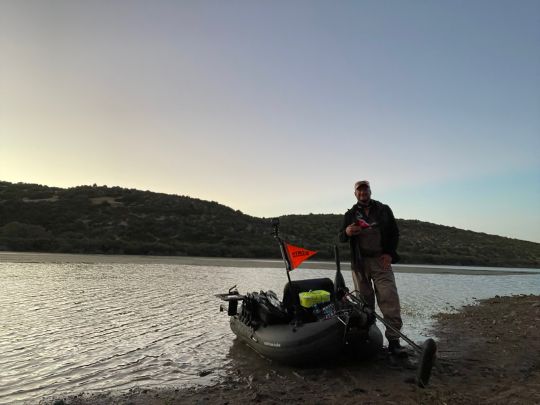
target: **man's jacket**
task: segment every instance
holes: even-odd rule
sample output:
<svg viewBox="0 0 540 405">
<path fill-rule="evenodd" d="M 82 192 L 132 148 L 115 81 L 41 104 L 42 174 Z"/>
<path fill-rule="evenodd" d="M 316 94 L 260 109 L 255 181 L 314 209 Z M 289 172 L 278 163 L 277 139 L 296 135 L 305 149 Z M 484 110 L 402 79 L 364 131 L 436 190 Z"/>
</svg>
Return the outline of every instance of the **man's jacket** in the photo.
<svg viewBox="0 0 540 405">
<path fill-rule="evenodd" d="M 392 258 L 392 263 L 399 262 L 399 256 L 396 251 L 399 239 L 399 230 L 395 219 L 390 207 L 376 200 L 371 200 L 369 206 L 369 218 L 377 222 L 380 228 L 381 234 L 381 242 L 382 254 L 389 254 Z M 344 216 L 343 224 L 339 232 L 339 238 L 341 242 L 345 242 L 349 241 L 351 250 L 351 265 L 353 269 L 359 269 L 361 257 L 358 247 L 357 236 L 350 237 L 346 235 L 345 229 L 351 224 L 356 222 L 357 214 L 360 209 L 357 203 L 352 208 L 347 211 Z"/>
</svg>

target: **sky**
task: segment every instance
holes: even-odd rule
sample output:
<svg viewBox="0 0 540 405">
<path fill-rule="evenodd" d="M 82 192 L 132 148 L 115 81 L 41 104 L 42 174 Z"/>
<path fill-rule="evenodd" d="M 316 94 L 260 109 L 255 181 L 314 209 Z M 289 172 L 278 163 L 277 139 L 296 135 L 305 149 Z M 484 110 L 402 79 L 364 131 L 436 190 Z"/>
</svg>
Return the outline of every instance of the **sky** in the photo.
<svg viewBox="0 0 540 405">
<path fill-rule="evenodd" d="M 420 0 L 327 1 L 303 0 L 244 1 L 28 0 L 0 0 L 0 180 L 66 187 L 89 184 L 127 187 L 182 195 L 216 201 L 253 216 L 266 217 L 286 214 L 343 213 L 354 204 L 353 183 L 366 178 L 372 183 L 372 197 L 389 205 L 397 218 L 415 219 L 540 243 L 540 0 L 456 0 L 451 2 Z"/>
</svg>

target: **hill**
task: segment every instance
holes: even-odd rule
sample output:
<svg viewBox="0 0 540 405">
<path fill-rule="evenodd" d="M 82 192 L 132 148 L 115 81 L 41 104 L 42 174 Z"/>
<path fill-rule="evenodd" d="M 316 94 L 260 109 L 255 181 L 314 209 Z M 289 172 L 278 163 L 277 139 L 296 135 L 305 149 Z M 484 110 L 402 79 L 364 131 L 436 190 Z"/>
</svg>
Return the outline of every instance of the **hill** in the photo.
<svg viewBox="0 0 540 405">
<path fill-rule="evenodd" d="M 65 189 L 32 184 L 0 182 L 0 250 L 88 253 L 267 258 L 279 258 L 279 250 L 271 234 L 271 228 L 269 219 L 253 217 L 223 205 L 186 196 L 171 195 L 118 187 L 96 186 L 82 186 Z M 540 267 L 540 244 L 454 228 L 415 220 L 398 220 L 401 235 L 399 251 L 403 263 L 528 267 Z M 343 216 L 332 214 L 281 216 L 281 233 L 289 242 L 318 251 L 317 260 L 333 259 L 332 245 L 337 243 L 337 233 Z M 341 245 L 343 259 L 349 259 L 348 245 Z"/>
</svg>

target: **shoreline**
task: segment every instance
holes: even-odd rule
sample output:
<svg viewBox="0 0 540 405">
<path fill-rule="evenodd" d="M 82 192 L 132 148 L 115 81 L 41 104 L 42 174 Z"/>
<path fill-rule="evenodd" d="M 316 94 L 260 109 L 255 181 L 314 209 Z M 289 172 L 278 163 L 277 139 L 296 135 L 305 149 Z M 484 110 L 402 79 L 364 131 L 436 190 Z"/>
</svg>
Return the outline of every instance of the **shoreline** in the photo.
<svg viewBox="0 0 540 405">
<path fill-rule="evenodd" d="M 258 268 L 283 268 L 283 261 L 278 259 L 223 258 L 207 257 L 172 256 L 107 255 L 97 254 L 23 252 L 0 251 L 0 263 L 71 263 L 94 264 L 159 264 L 225 267 Z M 434 274 L 473 275 L 517 275 L 540 274 L 540 269 L 530 268 L 503 268 L 472 266 L 428 265 L 396 264 L 392 266 L 395 273 Z M 303 265 L 304 269 L 335 270 L 335 262 L 329 261 L 308 261 Z M 342 268 L 346 269 L 350 267 L 350 262 L 342 262 Z"/>
<path fill-rule="evenodd" d="M 82 394 L 59 398 L 47 398 L 39 402 L 43 405 L 136 404 L 190 404 L 209 403 L 232 404 L 240 402 L 277 404 L 288 402 L 294 403 L 347 404 L 398 404 L 517 404 L 540 403 L 540 296 L 528 295 L 507 296 L 480 300 L 477 305 L 464 306 L 458 313 L 441 313 L 436 316 L 432 335 L 437 339 L 438 353 L 429 386 L 423 390 L 414 384 L 417 356 L 412 354 L 407 360 L 397 360 L 382 350 L 374 359 L 361 361 L 345 358 L 335 363 L 315 368 L 294 368 L 277 365 L 259 357 L 237 341 L 232 345 L 231 353 L 234 360 L 224 381 L 214 386 L 193 388 L 135 388 L 123 393 L 107 392 L 95 394 Z"/>
</svg>

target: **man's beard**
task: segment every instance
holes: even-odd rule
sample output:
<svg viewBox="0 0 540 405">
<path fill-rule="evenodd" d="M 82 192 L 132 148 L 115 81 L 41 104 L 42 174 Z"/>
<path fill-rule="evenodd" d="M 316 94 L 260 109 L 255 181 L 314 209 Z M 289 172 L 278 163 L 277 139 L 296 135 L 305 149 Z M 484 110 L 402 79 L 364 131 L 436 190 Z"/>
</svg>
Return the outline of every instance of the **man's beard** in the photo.
<svg viewBox="0 0 540 405">
<path fill-rule="evenodd" d="M 365 201 L 360 200 L 359 199 L 358 204 L 365 207 L 365 206 L 369 206 L 370 205 L 372 200 L 371 199 L 370 197 L 368 200 L 364 202 Z"/>
</svg>

